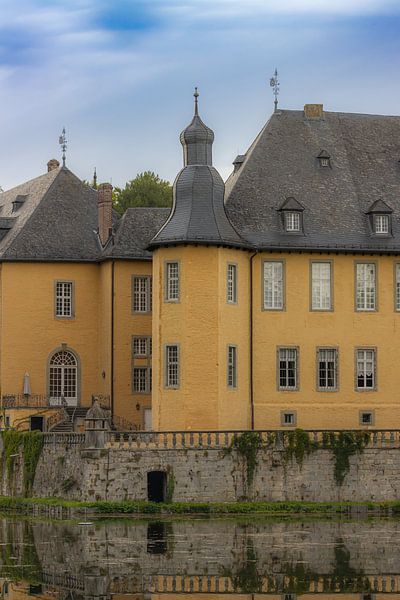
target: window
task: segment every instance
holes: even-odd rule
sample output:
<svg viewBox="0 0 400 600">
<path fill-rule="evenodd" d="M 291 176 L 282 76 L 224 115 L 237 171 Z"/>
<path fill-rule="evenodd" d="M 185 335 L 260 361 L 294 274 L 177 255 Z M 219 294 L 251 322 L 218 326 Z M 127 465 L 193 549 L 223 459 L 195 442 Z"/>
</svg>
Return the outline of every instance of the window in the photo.
<svg viewBox="0 0 400 600">
<path fill-rule="evenodd" d="M 400 311 L 400 263 L 396 263 L 395 266 L 395 309 L 396 311 Z"/>
<path fill-rule="evenodd" d="M 375 380 L 376 378 L 375 373 L 376 353 L 374 349 L 358 349 L 356 352 L 356 377 L 357 379 L 356 386 L 358 390 L 362 390 L 375 389 Z"/>
<path fill-rule="evenodd" d="M 133 393 L 149 393 L 151 389 L 151 370 L 147 367 L 133 367 Z"/>
<path fill-rule="evenodd" d="M 237 303 L 237 264 L 227 264 L 227 303 Z"/>
<path fill-rule="evenodd" d="M 356 309 L 360 311 L 376 310 L 376 265 L 373 263 L 358 263 L 356 266 Z"/>
<path fill-rule="evenodd" d="M 389 232 L 389 215 L 385 214 L 381 214 L 381 215 L 378 214 L 374 216 L 375 233 L 378 234 L 388 234 Z"/>
<path fill-rule="evenodd" d="M 281 425 L 287 427 L 293 426 L 292 427 L 296 426 L 297 422 L 297 413 L 294 411 L 289 412 L 285 411 L 281 411 Z"/>
<path fill-rule="evenodd" d="M 368 426 L 370 425 L 374 425 L 374 412 L 372 411 L 360 411 L 359 416 L 359 421 L 360 425 Z"/>
<path fill-rule="evenodd" d="M 228 349 L 227 372 L 227 387 L 233 389 L 237 388 L 237 347 L 229 344 Z"/>
<path fill-rule="evenodd" d="M 152 383 L 151 379 L 152 375 L 151 366 L 152 362 L 151 358 L 152 350 L 152 339 L 148 336 L 132 336 L 132 393 L 143 393 L 147 394 L 151 393 Z"/>
<path fill-rule="evenodd" d="M 166 262 L 165 267 L 166 271 L 165 294 L 165 302 L 175 302 L 179 301 L 180 288 L 179 267 L 179 262 Z"/>
<path fill-rule="evenodd" d="M 331 262 L 312 262 L 311 267 L 311 277 L 312 281 L 311 286 L 311 302 L 312 310 L 331 310 L 332 308 L 331 287 L 332 289 L 331 280 Z"/>
<path fill-rule="evenodd" d="M 73 315 L 73 281 L 55 281 L 55 316 L 63 318 L 71 318 Z"/>
<path fill-rule="evenodd" d="M 285 221 L 286 231 L 291 232 L 299 232 L 301 223 L 300 221 L 301 215 L 300 217 L 300 212 L 286 212 L 285 215 Z"/>
<path fill-rule="evenodd" d="M 78 398 L 78 365 L 76 357 L 72 352 L 66 350 L 62 350 L 54 353 L 51 357 L 49 363 L 49 390 L 50 402 L 52 405 L 65 403 L 72 406 L 77 404 Z"/>
<path fill-rule="evenodd" d="M 133 357 L 146 357 L 151 356 L 151 337 L 133 337 Z"/>
<path fill-rule="evenodd" d="M 331 391 L 337 389 L 337 350 L 332 348 L 320 348 L 317 353 L 318 367 L 318 381 L 317 386 L 320 391 Z"/>
<path fill-rule="evenodd" d="M 179 349 L 178 345 L 166 345 L 165 350 L 165 387 L 170 388 L 175 388 L 179 387 Z"/>
<path fill-rule="evenodd" d="M 150 276 L 133 276 L 132 281 L 132 285 L 133 289 L 132 291 L 133 299 L 132 306 L 133 312 L 138 313 L 146 313 L 151 312 L 152 304 L 152 280 Z"/>
<path fill-rule="evenodd" d="M 298 368 L 297 364 L 298 360 L 298 352 L 297 348 L 280 348 L 278 351 L 278 384 L 279 382 L 278 388 L 281 390 L 295 390 L 298 386 Z"/>
<path fill-rule="evenodd" d="M 284 305 L 284 266 L 282 261 L 264 261 L 264 309 L 275 310 L 282 310 Z"/>
</svg>

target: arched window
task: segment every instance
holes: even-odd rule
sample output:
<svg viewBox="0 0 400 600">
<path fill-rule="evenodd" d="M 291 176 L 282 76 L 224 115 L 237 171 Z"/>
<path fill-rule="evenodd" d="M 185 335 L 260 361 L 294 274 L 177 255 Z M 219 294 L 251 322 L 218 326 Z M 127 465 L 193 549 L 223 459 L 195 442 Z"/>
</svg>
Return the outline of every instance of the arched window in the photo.
<svg viewBox="0 0 400 600">
<path fill-rule="evenodd" d="M 51 357 L 49 363 L 49 393 L 51 404 L 63 404 L 64 402 L 69 405 L 76 405 L 78 401 L 78 362 L 76 357 L 72 352 L 63 349 L 55 352 Z"/>
</svg>

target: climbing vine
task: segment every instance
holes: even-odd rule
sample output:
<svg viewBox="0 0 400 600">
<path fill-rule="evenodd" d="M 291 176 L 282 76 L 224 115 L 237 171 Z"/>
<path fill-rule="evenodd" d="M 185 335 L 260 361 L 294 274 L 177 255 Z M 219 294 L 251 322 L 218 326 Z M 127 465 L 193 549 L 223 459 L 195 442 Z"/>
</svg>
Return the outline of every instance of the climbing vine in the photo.
<svg viewBox="0 0 400 600">
<path fill-rule="evenodd" d="M 323 433 L 322 447 L 331 450 L 335 458 L 334 473 L 335 479 L 338 485 L 342 485 L 346 475 L 348 473 L 350 466 L 349 460 L 352 455 L 357 454 L 361 454 L 368 443 L 371 435 L 365 431 L 359 431 L 353 432 L 347 431 L 343 431 L 338 433 L 330 432 Z"/>
<path fill-rule="evenodd" d="M 31 493 L 37 466 L 43 447 L 43 437 L 41 433 L 36 431 L 20 432 L 10 429 L 2 432 L 3 450 L 3 455 L 2 460 L 5 461 L 7 477 L 10 482 L 14 472 L 15 458 L 21 456 L 23 460 L 24 470 L 24 493 L 26 497 Z"/>
<path fill-rule="evenodd" d="M 258 559 L 252 539 L 248 539 L 247 542 L 246 556 L 245 563 L 242 568 L 238 569 L 236 573 L 230 573 L 226 572 L 225 575 L 229 575 L 232 581 L 233 588 L 235 592 L 239 592 L 243 594 L 248 594 L 261 593 L 262 589 L 263 578 L 258 571 L 257 567 L 258 563 Z"/>
<path fill-rule="evenodd" d="M 286 441 L 284 455 L 285 463 L 294 458 L 301 468 L 305 457 L 309 455 L 319 447 L 318 443 L 311 440 L 309 434 L 301 429 L 295 429 L 297 430 L 285 432 Z"/>
<path fill-rule="evenodd" d="M 236 449 L 241 456 L 246 460 L 247 484 L 251 486 L 257 464 L 257 454 L 262 444 L 259 434 L 255 432 L 248 431 L 234 437 L 230 447 Z"/>
</svg>

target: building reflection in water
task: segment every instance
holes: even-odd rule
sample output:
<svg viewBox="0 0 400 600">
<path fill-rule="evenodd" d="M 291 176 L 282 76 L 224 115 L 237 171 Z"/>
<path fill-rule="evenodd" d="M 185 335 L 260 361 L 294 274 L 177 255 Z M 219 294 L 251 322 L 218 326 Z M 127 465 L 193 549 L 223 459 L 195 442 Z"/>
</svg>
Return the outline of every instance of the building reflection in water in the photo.
<svg viewBox="0 0 400 600">
<path fill-rule="evenodd" d="M 333 522 L 289 520 L 282 521 L 187 518 L 181 520 L 121 521 L 99 522 L 85 528 L 62 522 L 32 522 L 15 519 L 0 519 L 0 589 L 3 600 L 27 600 L 33 597 L 48 600 L 224 600 L 229 596 L 235 599 L 264 600 L 311 600 L 321 597 L 325 600 L 400 600 L 400 554 L 397 547 L 400 531 L 400 521 L 390 520 Z"/>
</svg>

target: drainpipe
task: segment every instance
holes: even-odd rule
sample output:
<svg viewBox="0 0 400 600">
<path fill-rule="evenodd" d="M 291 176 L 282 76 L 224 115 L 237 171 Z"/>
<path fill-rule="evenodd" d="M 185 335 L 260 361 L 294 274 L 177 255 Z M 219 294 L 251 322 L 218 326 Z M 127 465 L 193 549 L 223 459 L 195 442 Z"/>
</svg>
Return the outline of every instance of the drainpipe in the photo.
<svg viewBox="0 0 400 600">
<path fill-rule="evenodd" d="M 110 394 L 110 398 L 111 420 L 114 416 L 114 323 L 115 301 L 115 261 L 113 260 L 111 264 L 111 322 L 111 379 Z"/>
<path fill-rule="evenodd" d="M 251 255 L 250 260 L 250 324 L 249 322 L 250 333 L 249 337 L 250 347 L 249 351 L 250 357 L 250 396 L 251 418 L 251 430 L 254 430 L 255 423 L 254 406 L 254 397 L 253 374 L 253 261 L 254 257 L 258 254 L 258 250 Z"/>
</svg>

